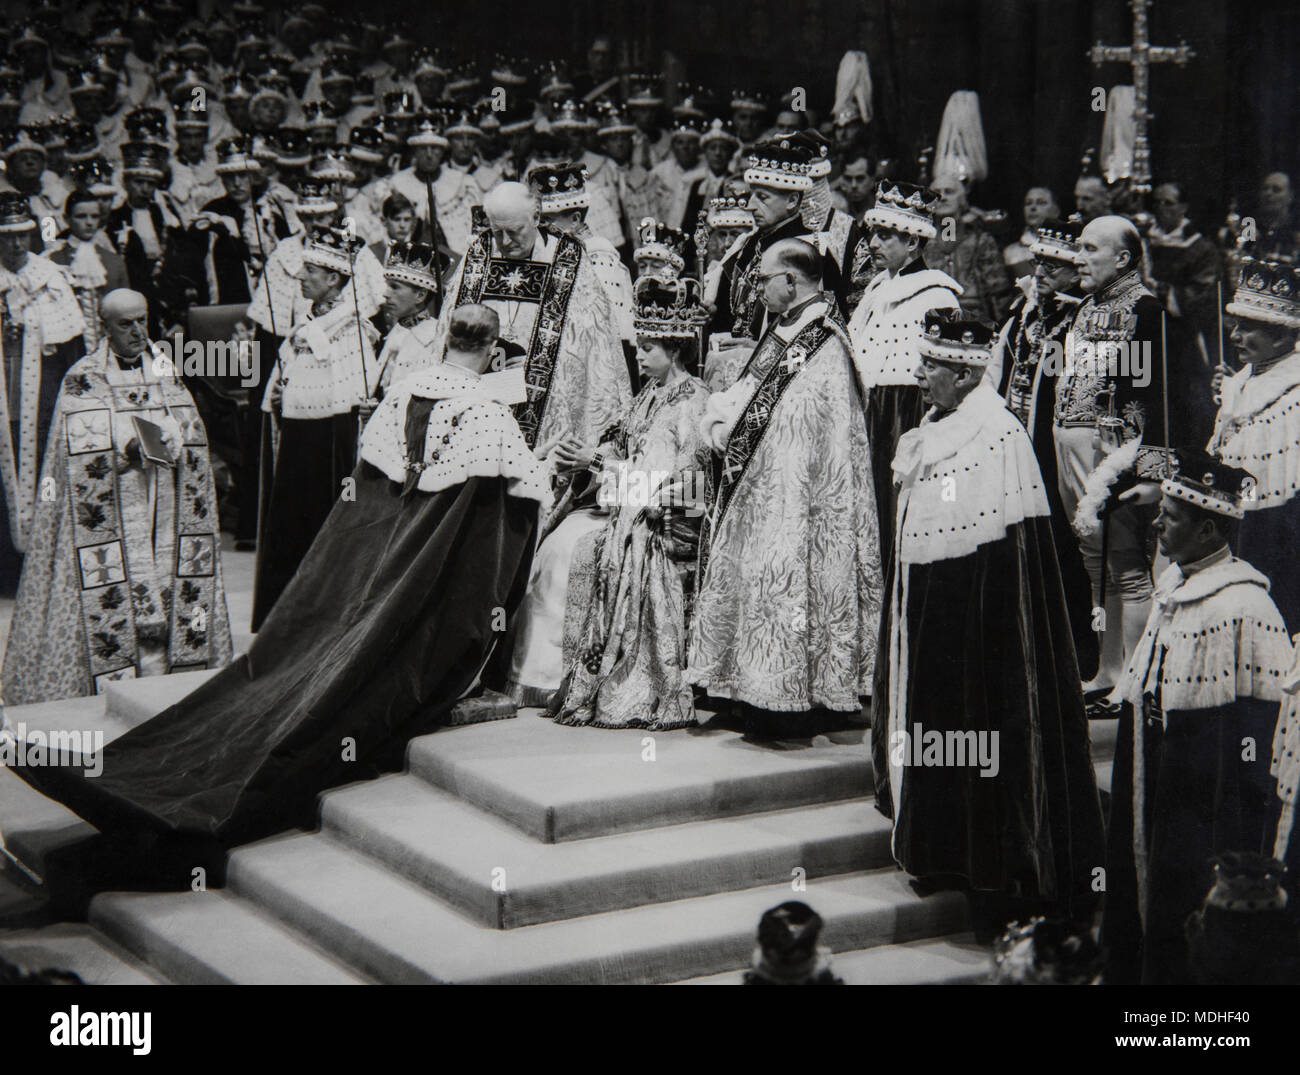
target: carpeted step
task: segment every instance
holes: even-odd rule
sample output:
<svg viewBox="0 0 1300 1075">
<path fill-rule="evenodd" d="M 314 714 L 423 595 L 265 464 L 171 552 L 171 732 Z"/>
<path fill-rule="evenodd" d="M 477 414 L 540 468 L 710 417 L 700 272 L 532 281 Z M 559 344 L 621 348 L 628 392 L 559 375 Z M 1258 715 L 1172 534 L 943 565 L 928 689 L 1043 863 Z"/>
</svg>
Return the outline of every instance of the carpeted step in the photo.
<svg viewBox="0 0 1300 1075">
<path fill-rule="evenodd" d="M 306 940 L 250 903 L 223 891 L 171 893 L 105 893 L 93 899 L 89 921 L 125 949 L 178 984 L 366 984 L 367 978 L 339 964 Z"/>
<path fill-rule="evenodd" d="M 324 829 L 458 907 L 487 926 L 508 928 L 791 880 L 793 876 L 814 877 L 889 866 L 889 822 L 877 813 L 870 800 L 858 799 L 551 844 L 541 843 L 505 822 L 411 776 L 399 774 L 325 794 L 322 815 Z"/>
<path fill-rule="evenodd" d="M 800 748 L 784 750 L 746 742 L 737 732 L 697 729 L 659 733 L 560 726 L 526 709 L 516 721 L 445 730 L 413 740 L 408 751 L 409 771 L 438 787 L 504 819 L 534 837 L 547 843 L 864 796 L 873 792 L 872 767 L 862 731 L 818 738 Z"/>
<path fill-rule="evenodd" d="M 9 853 L 29 870 L 41 874 L 44 853 L 92 834 L 95 830 L 62 805 L 40 794 L 15 774 L 0 765 L 0 837 Z M 108 713 L 104 695 L 6 707 L 6 715 L 15 732 L 30 742 L 32 731 L 42 731 L 48 744 L 51 733 L 77 733 L 75 737 L 57 740 L 69 749 L 95 748 L 94 732 L 102 733 L 102 742 L 107 743 L 126 732 L 134 724 Z"/>
<path fill-rule="evenodd" d="M 976 943 L 970 933 L 876 946 L 870 949 L 837 952 L 832 959 L 833 971 L 848 985 L 978 984 L 986 980 L 991 963 L 991 949 Z M 673 984 L 686 985 L 742 985 L 745 967 L 723 973 L 689 979 Z"/>
<path fill-rule="evenodd" d="M 110 683 L 106 690 L 107 710 L 110 717 L 132 726 L 152 718 L 184 698 L 217 673 L 215 668 Z"/>
<path fill-rule="evenodd" d="M 92 927 L 84 924 L 59 924 L 36 929 L 0 933 L 0 956 L 26 970 L 55 969 L 73 971 L 88 985 L 147 985 L 166 984 L 165 979 Z"/>
<path fill-rule="evenodd" d="M 667 982 L 741 966 L 749 957 L 759 916 L 767 909 L 790 898 L 806 900 L 825 918 L 825 943 L 848 950 L 955 932 L 968 926 L 964 898 L 947 892 L 920 900 L 896 868 L 811 880 L 796 893 L 789 883 L 632 908 L 507 930 L 488 928 L 368 857 L 323 834 L 293 834 L 242 848 L 232 854 L 228 881 L 232 889 L 325 946 L 339 959 L 386 983 L 590 983 Z"/>
<path fill-rule="evenodd" d="M 79 733 L 75 740 L 62 740 L 71 749 L 94 749 L 94 732 L 100 732 L 105 745 L 166 709 L 216 673 L 206 670 L 110 683 L 105 694 L 7 708 L 6 715 L 16 731 Z M 41 795 L 15 775 L 0 767 L 0 834 L 9 853 L 38 875 L 42 873 L 45 854 L 92 834 L 96 831 L 60 804 Z"/>
</svg>

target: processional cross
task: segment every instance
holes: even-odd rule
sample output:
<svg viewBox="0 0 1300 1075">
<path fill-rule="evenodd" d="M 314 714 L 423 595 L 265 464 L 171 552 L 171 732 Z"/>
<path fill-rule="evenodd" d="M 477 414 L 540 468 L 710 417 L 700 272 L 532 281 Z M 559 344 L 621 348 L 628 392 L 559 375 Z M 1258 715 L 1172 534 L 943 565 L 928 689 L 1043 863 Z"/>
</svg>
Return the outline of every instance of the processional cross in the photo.
<svg viewBox="0 0 1300 1075">
<path fill-rule="evenodd" d="M 1148 120 L 1153 118 L 1148 109 L 1150 64 L 1172 62 L 1181 67 L 1186 65 L 1196 54 L 1183 40 L 1177 47 L 1151 45 L 1148 38 L 1148 9 L 1152 0 L 1128 0 L 1133 14 L 1132 44 L 1127 46 L 1108 46 L 1099 41 L 1091 48 L 1089 55 L 1095 67 L 1107 62 L 1129 63 L 1132 67 L 1135 103 L 1135 131 L 1131 190 L 1140 195 L 1151 191 L 1150 151 L 1148 137 Z"/>
</svg>

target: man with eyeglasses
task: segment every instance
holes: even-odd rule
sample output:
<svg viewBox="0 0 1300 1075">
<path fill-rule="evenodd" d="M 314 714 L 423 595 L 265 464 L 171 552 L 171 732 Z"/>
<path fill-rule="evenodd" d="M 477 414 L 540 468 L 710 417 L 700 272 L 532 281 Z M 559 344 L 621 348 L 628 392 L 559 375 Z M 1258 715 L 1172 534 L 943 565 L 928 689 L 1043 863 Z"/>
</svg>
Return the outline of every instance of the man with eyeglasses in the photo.
<svg viewBox="0 0 1300 1075">
<path fill-rule="evenodd" d="M 849 338 L 836 308 L 821 287 L 822 257 L 812 244 L 792 238 L 766 249 L 755 277 L 771 321 L 736 385 L 709 398 L 702 426 L 717 457 L 708 484 L 708 509 L 702 528 L 687 678 L 715 698 L 726 699 L 750 736 L 762 739 L 805 738 L 846 725 L 871 687 L 883 584 L 867 441 L 854 384 Z"/>
</svg>

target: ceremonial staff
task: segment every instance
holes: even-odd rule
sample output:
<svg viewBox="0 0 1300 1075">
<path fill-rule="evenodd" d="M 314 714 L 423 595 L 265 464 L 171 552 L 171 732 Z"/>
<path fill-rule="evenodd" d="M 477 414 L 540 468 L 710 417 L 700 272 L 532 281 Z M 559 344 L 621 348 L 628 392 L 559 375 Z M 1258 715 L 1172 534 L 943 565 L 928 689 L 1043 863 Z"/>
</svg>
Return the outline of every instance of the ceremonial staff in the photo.
<svg viewBox="0 0 1300 1075">
<path fill-rule="evenodd" d="M 1166 318 L 1166 312 L 1162 307 L 1161 312 L 1162 377 L 1162 399 L 1164 436 L 1166 449 L 1170 449 L 1174 443 L 1169 422 L 1167 353 Z M 1165 478 L 1170 476 L 1169 455 L 1166 451 L 1164 473 Z"/>
<path fill-rule="evenodd" d="M 1219 359 L 1217 369 L 1225 378 L 1234 372 L 1227 366 L 1224 355 L 1223 336 L 1224 331 L 1223 320 L 1222 279 L 1216 281 L 1218 340 Z M 1222 386 L 1213 393 L 1212 399 L 1216 405 L 1222 403 Z"/>
<path fill-rule="evenodd" d="M 263 242 L 256 196 L 251 196 L 249 211 L 252 216 L 261 264 L 262 283 L 266 291 L 269 318 L 271 322 L 271 332 L 274 337 L 279 337 L 275 321 L 272 296 L 267 269 L 267 258 Z M 283 377 L 282 360 L 277 347 L 276 360 L 277 381 Z"/>
<path fill-rule="evenodd" d="M 434 299 L 435 315 L 440 315 L 443 300 L 440 258 L 439 254 L 438 239 L 440 228 L 437 221 L 433 191 L 432 180 L 426 175 L 424 179 L 428 208 L 428 219 L 430 234 L 430 245 L 434 252 L 434 277 L 437 282 L 434 289 Z"/>
<path fill-rule="evenodd" d="M 368 372 L 365 357 L 365 339 L 359 309 L 358 289 L 356 282 L 356 261 L 360 246 L 354 248 L 350 245 L 355 240 L 345 234 L 344 239 L 348 253 L 351 269 L 349 284 L 352 294 L 359 344 L 359 352 L 363 375 L 363 397 L 358 412 L 357 449 L 360 454 L 362 434 L 369 417 L 373 412 L 376 401 L 370 390 Z"/>
</svg>

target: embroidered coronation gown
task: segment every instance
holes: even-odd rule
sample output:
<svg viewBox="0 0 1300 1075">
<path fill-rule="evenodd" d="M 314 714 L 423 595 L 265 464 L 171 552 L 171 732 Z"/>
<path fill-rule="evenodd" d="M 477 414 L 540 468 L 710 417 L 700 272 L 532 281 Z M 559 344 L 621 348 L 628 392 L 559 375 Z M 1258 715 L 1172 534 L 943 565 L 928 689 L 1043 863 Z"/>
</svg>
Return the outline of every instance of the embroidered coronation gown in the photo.
<svg viewBox="0 0 1300 1075">
<path fill-rule="evenodd" d="M 580 539 L 569 575 L 564 632 L 565 675 L 551 712 L 562 724 L 665 729 L 696 724 L 691 688 L 684 678 L 691 566 L 699 536 L 699 512 L 690 506 L 691 492 L 699 486 L 711 453 L 699 427 L 709 392 L 701 381 L 690 375 L 673 384 L 647 387 L 601 442 L 624 459 L 610 459 L 601 473 L 599 500 L 612 508 L 604 527 Z"/>
</svg>

